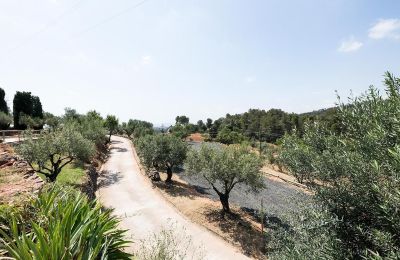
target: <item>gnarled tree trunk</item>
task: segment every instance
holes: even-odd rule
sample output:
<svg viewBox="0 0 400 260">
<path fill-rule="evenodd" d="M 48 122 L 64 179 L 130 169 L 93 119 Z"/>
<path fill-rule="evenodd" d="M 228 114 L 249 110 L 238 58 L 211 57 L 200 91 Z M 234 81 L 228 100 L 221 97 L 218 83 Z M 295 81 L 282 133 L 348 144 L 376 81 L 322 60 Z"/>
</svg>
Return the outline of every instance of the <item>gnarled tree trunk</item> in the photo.
<svg viewBox="0 0 400 260">
<path fill-rule="evenodd" d="M 167 183 L 171 183 L 172 181 L 173 172 L 172 171 L 172 167 L 168 166 L 167 169 L 167 179 L 164 181 Z"/>
<path fill-rule="evenodd" d="M 219 194 L 220 201 L 222 205 L 223 209 L 223 213 L 228 213 L 230 214 L 231 212 L 229 204 L 229 194 L 227 194 L 219 193 L 218 196 Z"/>
</svg>

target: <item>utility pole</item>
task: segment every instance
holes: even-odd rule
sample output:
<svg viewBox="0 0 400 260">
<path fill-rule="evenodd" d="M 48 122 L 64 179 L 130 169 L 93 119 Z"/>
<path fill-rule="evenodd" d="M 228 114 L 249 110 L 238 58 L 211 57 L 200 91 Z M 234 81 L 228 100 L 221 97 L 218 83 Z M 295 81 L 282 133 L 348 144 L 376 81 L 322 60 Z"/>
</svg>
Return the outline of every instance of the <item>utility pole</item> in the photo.
<svg viewBox="0 0 400 260">
<path fill-rule="evenodd" d="M 260 124 L 259 131 L 259 149 L 260 157 L 262 153 L 262 149 L 261 136 L 261 126 Z"/>
</svg>

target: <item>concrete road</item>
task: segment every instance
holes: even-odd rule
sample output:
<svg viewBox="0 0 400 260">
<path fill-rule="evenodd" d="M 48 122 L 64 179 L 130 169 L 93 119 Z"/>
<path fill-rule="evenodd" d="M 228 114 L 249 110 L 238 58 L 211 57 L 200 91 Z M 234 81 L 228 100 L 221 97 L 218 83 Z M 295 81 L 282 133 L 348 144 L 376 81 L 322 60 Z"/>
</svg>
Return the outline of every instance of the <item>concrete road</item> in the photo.
<svg viewBox="0 0 400 260">
<path fill-rule="evenodd" d="M 148 178 L 142 175 L 137 162 L 135 159 L 131 143 L 128 139 L 112 136 L 111 153 L 109 159 L 103 167 L 103 177 L 100 179 L 98 195 L 101 202 L 105 207 L 110 207 L 115 209 L 115 214 L 121 218 L 121 228 L 128 229 L 128 235 L 134 242 L 129 250 L 132 252 L 139 248 L 139 241 L 159 232 L 163 229 L 170 227 L 172 222 L 177 230 L 182 230 L 184 227 L 186 235 L 191 236 L 192 244 L 188 250 L 189 253 L 202 248 L 202 252 L 205 259 L 249 259 L 235 248 L 216 235 L 212 233 L 203 227 L 191 222 L 166 201 L 158 191 L 152 188 L 152 185 Z"/>
</svg>

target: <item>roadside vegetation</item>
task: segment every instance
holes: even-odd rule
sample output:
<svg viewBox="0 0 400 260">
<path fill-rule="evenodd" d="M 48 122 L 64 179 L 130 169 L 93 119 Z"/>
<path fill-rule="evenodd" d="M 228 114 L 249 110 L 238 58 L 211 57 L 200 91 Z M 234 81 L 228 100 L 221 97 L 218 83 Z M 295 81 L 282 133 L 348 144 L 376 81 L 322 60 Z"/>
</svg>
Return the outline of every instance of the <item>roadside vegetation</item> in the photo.
<svg viewBox="0 0 400 260">
<path fill-rule="evenodd" d="M 384 80 L 386 95 L 382 95 L 376 88 L 372 87 L 363 95 L 349 99 L 349 104 L 340 103 L 337 113 L 342 130 L 340 134 L 333 132 L 323 122 L 306 125 L 303 137 L 299 138 L 295 133 L 286 135 L 282 141 L 282 151 L 279 156 L 286 168 L 301 181 L 308 183 L 315 193 L 315 206 L 303 215 L 303 224 L 294 227 L 294 232 L 288 232 L 280 242 L 281 248 L 274 258 L 301 259 L 305 258 L 322 259 L 400 259 L 400 253 L 400 179 L 399 175 L 400 165 L 400 79 L 387 72 Z"/>
<path fill-rule="evenodd" d="M 0 257 L 14 259 L 131 259 L 132 255 L 125 253 L 125 247 L 131 242 L 125 239 L 125 231 L 118 229 L 119 220 L 111 215 L 112 211 L 108 209 L 103 209 L 93 196 L 97 185 L 97 168 L 106 156 L 108 141 L 107 133 L 113 134 L 118 124 L 116 117 L 110 115 L 106 121 L 95 111 L 91 111 L 84 115 L 78 114 L 75 109 L 67 108 L 62 118 L 42 111 L 39 98 L 32 95 L 28 92 L 17 92 L 14 102 L 14 126 L 21 129 L 26 129 L 24 141 L 15 148 L 18 158 L 8 151 L 8 158 L 12 159 L 10 169 L 5 172 L 8 181 L 13 179 L 9 175 L 14 171 L 30 167 L 45 181 L 44 185 L 35 186 L 37 192 L 0 205 Z M 46 130 L 37 135 L 33 135 L 29 130 L 43 127 L 45 124 Z M 7 161 L 1 163 L 9 166 Z M 34 173 L 30 172 L 26 177 L 28 177 Z M 7 111 L 1 111 L 5 116 Z"/>
<path fill-rule="evenodd" d="M 199 260 L 204 259 L 204 253 L 203 248 L 199 248 L 193 245 L 192 239 L 193 238 L 186 234 L 186 230 L 182 227 L 178 227 L 176 223 L 170 223 L 169 226 L 163 228 L 160 232 L 152 234 L 147 238 L 140 241 L 139 249 L 136 254 L 138 259 L 145 260 L 186 260 L 184 259 L 193 260 Z"/>
<path fill-rule="evenodd" d="M 76 190 L 63 188 L 59 186 L 50 186 L 41 190 L 38 196 L 26 201 L 18 207 L 8 208 L 4 205 L 0 209 L 0 236 L 1 240 L 0 247 L 6 255 L 15 259 L 94 259 L 130 259 L 130 255 L 122 251 L 128 242 L 124 238 L 124 232 L 117 228 L 118 220 L 111 215 L 111 211 L 103 209 L 97 202 L 89 202 L 87 198 Z"/>
</svg>

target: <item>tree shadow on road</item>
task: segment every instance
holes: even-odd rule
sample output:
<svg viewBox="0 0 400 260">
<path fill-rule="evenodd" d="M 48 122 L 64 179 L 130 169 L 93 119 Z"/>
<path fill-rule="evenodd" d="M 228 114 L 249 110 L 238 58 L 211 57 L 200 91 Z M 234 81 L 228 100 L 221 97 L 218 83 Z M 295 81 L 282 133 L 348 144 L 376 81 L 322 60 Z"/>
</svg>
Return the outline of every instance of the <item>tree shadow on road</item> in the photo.
<svg viewBox="0 0 400 260">
<path fill-rule="evenodd" d="M 110 150 L 110 152 L 116 150 L 114 151 L 121 153 L 129 151 L 125 148 L 115 147 L 111 147 Z"/>
<path fill-rule="evenodd" d="M 98 188 L 101 188 L 108 187 L 116 183 L 117 183 L 123 178 L 121 172 L 113 172 L 105 170 L 101 172 L 99 177 Z"/>
<path fill-rule="evenodd" d="M 160 189 L 167 193 L 171 196 L 176 197 L 186 197 L 192 199 L 196 197 L 201 197 L 202 195 L 194 190 L 190 185 L 178 182 L 175 181 L 170 184 L 164 183 L 166 182 L 160 181 L 162 182 L 154 182 L 154 185 L 158 187 Z"/>
<path fill-rule="evenodd" d="M 188 184 L 176 179 L 177 177 L 174 176 L 171 183 L 168 184 L 163 181 L 158 182 L 153 182 L 153 185 L 157 187 L 173 197 L 187 197 L 191 199 L 195 199 L 197 197 L 204 197 L 208 195 L 209 195 L 208 190 L 208 189 L 201 186 L 193 185 Z M 166 174 L 162 172 L 160 172 L 160 176 L 163 180 L 166 178 Z"/>
</svg>

